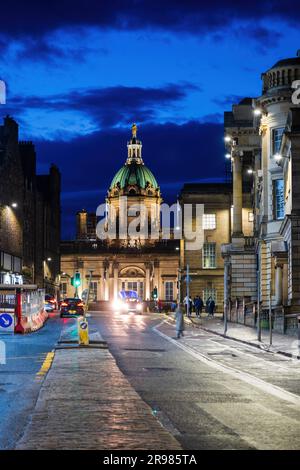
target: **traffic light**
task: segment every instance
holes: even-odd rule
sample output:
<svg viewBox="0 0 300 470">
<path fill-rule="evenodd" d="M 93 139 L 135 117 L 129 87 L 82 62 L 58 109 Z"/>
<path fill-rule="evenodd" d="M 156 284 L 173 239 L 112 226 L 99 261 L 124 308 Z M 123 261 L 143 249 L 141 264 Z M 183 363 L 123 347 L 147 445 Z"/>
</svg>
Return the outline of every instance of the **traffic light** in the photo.
<svg viewBox="0 0 300 470">
<path fill-rule="evenodd" d="M 152 292 L 152 298 L 155 300 L 157 300 L 158 295 L 157 288 L 158 287 L 154 287 L 153 291 Z"/>
<path fill-rule="evenodd" d="M 81 284 L 81 280 L 80 273 L 78 272 L 76 272 L 74 278 L 74 287 L 79 287 Z"/>
<path fill-rule="evenodd" d="M 75 287 L 74 280 L 74 276 L 73 278 L 72 276 L 70 281 L 72 286 Z"/>
</svg>

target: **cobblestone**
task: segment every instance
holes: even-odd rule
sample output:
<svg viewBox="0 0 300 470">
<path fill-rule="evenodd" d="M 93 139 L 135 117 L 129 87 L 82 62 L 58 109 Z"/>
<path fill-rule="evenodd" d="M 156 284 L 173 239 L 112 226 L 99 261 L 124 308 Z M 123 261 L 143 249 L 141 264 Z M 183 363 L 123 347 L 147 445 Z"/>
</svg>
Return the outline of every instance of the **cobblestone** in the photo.
<svg viewBox="0 0 300 470">
<path fill-rule="evenodd" d="M 180 445 L 170 433 L 166 431 L 152 414 L 150 407 L 145 403 L 135 391 L 117 366 L 114 359 L 108 350 L 96 349 L 82 349 L 66 350 L 60 349 L 55 352 L 55 357 L 51 368 L 42 386 L 37 403 L 30 421 L 23 436 L 16 446 L 17 449 L 74 449 L 135 450 L 139 449 L 148 450 L 163 450 L 181 449 Z"/>
</svg>

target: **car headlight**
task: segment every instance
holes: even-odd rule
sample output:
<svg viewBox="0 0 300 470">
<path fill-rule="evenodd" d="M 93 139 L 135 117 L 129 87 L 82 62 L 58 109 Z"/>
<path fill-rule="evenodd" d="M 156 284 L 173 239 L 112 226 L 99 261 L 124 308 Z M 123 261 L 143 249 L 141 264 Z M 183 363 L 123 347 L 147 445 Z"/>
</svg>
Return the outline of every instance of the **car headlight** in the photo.
<svg viewBox="0 0 300 470">
<path fill-rule="evenodd" d="M 113 308 L 116 310 L 120 309 L 121 307 L 122 306 L 120 301 L 119 300 L 115 300 L 113 303 Z"/>
</svg>

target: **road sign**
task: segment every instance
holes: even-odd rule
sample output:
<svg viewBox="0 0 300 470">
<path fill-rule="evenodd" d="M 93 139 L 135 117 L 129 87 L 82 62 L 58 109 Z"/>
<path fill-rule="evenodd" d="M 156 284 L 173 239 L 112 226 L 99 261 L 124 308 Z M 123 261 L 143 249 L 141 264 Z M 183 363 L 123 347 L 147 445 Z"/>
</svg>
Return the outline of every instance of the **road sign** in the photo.
<svg viewBox="0 0 300 470">
<path fill-rule="evenodd" d="M 79 317 L 78 320 L 78 341 L 80 345 L 87 345 L 89 344 L 89 340 L 88 321 L 83 317 Z"/>
<path fill-rule="evenodd" d="M 14 314 L 12 313 L 0 313 L 0 333 L 10 333 L 14 331 Z"/>
</svg>

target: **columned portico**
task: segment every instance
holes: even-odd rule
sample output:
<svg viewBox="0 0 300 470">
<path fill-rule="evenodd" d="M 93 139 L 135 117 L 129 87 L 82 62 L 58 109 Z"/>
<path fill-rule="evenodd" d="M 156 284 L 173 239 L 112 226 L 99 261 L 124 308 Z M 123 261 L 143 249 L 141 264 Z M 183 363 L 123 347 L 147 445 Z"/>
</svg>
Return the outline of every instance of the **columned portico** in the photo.
<svg viewBox="0 0 300 470">
<path fill-rule="evenodd" d="M 243 197 L 242 186 L 242 158 L 238 152 L 234 152 L 233 155 L 233 233 L 232 237 L 243 237 L 242 218 Z"/>
</svg>

